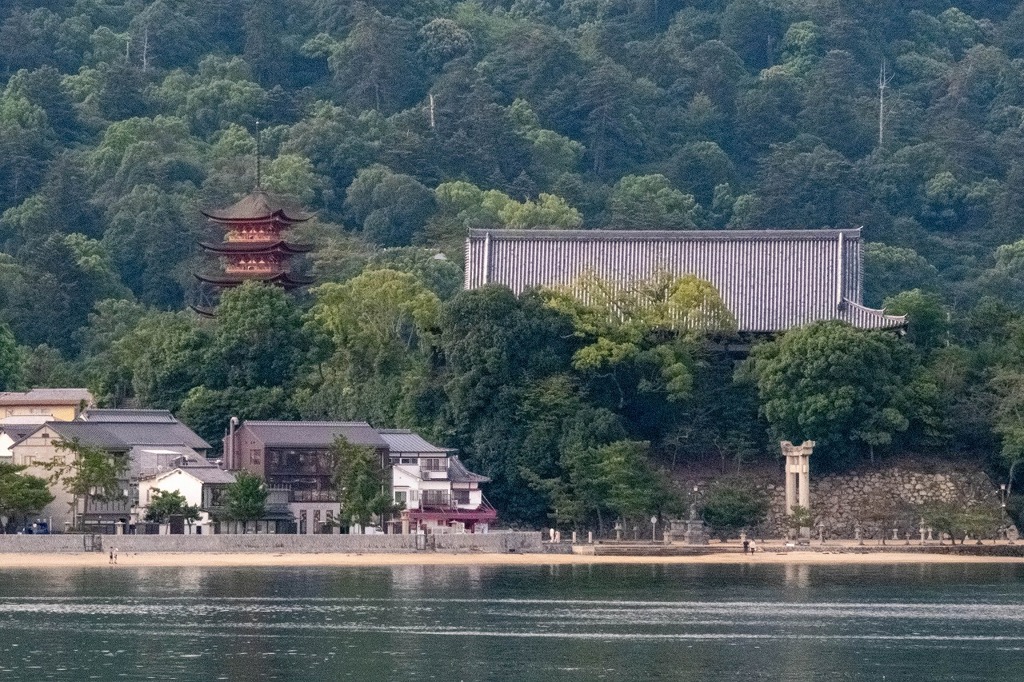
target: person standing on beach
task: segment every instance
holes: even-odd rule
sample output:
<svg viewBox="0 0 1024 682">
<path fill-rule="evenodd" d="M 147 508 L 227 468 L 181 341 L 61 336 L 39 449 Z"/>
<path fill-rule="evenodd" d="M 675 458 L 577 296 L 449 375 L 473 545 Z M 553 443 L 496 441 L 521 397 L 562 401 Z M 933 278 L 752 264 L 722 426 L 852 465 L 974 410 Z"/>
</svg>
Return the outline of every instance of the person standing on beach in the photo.
<svg viewBox="0 0 1024 682">
<path fill-rule="evenodd" d="M 109 554 L 108 564 L 111 565 L 115 564 L 114 563 L 114 553 L 112 549 Z"/>
<path fill-rule="evenodd" d="M 118 552 L 118 548 L 114 547 L 112 551 L 112 564 L 117 565 Z"/>
<path fill-rule="evenodd" d="M 756 552 L 756 541 L 751 539 L 750 544 L 750 551 L 752 554 Z"/>
<path fill-rule="evenodd" d="M 748 540 L 744 539 L 742 544 L 743 548 L 743 553 L 746 554 L 749 552 L 750 543 Z"/>
</svg>

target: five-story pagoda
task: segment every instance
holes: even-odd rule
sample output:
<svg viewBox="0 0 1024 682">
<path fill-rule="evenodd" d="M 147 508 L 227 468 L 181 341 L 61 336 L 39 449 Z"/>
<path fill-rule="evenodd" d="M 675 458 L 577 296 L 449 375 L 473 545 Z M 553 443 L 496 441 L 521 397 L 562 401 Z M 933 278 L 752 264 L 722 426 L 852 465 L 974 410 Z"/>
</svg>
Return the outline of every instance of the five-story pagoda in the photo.
<svg viewBox="0 0 1024 682">
<path fill-rule="evenodd" d="M 258 186 L 252 192 L 230 207 L 214 212 L 202 212 L 206 217 L 226 230 L 224 241 L 219 243 L 200 242 L 201 248 L 222 258 L 223 272 L 217 275 L 195 274 L 197 279 L 221 288 L 231 288 L 250 280 L 276 284 L 288 289 L 309 284 L 313 281 L 291 273 L 289 260 L 293 255 L 307 252 L 310 248 L 286 241 L 285 234 L 293 225 L 309 220 L 309 216 L 289 212 Z"/>
</svg>

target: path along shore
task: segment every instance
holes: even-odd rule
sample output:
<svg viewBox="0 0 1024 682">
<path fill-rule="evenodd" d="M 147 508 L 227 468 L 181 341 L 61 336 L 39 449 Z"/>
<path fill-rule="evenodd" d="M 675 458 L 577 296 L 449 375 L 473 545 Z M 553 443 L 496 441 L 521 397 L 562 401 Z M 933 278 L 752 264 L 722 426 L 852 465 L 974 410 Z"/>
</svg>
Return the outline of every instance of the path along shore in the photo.
<svg viewBox="0 0 1024 682">
<path fill-rule="evenodd" d="M 772 548 L 753 554 L 729 552 L 684 556 L 600 556 L 576 554 L 421 553 L 411 554 L 385 553 L 159 553 L 155 552 L 119 553 L 117 567 L 352 567 L 424 565 L 429 566 L 505 566 L 509 565 L 682 564 L 790 564 L 845 565 L 1012 563 L 1024 564 L 1024 557 L 979 556 L 890 551 L 863 554 L 846 552 L 784 550 Z M 12 553 L 0 555 L 0 572 L 6 569 L 71 568 L 109 566 L 109 552 L 85 553 Z"/>
</svg>

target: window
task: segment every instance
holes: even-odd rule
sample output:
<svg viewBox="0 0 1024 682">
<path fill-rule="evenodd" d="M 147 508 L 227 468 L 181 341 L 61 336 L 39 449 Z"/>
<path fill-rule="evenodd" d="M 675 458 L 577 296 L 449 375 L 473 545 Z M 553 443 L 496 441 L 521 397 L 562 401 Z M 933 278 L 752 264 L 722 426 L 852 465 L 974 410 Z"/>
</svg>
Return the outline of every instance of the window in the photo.
<svg viewBox="0 0 1024 682">
<path fill-rule="evenodd" d="M 397 505 L 405 509 L 407 498 L 407 491 L 398 491 L 396 490 L 394 494 L 394 500 Z"/>
<path fill-rule="evenodd" d="M 462 505 L 466 505 L 470 504 L 470 490 L 453 490 L 452 493 L 455 504 Z"/>
<path fill-rule="evenodd" d="M 400 458 L 399 463 L 403 465 L 416 465 L 416 459 L 414 458 L 402 457 L 404 458 Z"/>
<path fill-rule="evenodd" d="M 427 471 L 438 472 L 443 472 L 447 471 L 447 458 L 426 458 L 421 460 L 421 468 Z"/>
</svg>

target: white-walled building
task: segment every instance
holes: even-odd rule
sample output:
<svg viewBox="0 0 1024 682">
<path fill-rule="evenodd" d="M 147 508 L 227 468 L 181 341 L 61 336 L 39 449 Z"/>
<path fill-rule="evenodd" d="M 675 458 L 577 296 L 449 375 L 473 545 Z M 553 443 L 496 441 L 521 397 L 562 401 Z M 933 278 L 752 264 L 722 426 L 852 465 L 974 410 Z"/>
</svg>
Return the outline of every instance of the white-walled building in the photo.
<svg viewBox="0 0 1024 682">
<path fill-rule="evenodd" d="M 222 506 L 221 498 L 226 487 L 236 480 L 233 474 L 207 462 L 185 458 L 176 462 L 170 470 L 141 476 L 138 483 L 138 502 L 133 514 L 139 521 L 145 518 L 146 511 L 157 490 L 164 492 L 177 492 L 185 498 L 187 505 L 199 507 L 200 519 L 187 530 L 197 534 L 211 534 L 212 513 Z"/>
<path fill-rule="evenodd" d="M 407 430 L 379 430 L 380 437 L 387 443 L 391 462 L 393 494 L 396 504 L 404 507 L 400 517 L 400 532 L 486 532 L 498 515 L 483 494 L 479 484 L 489 482 L 489 478 L 468 471 L 453 451 L 432 445 L 419 435 Z"/>
</svg>

